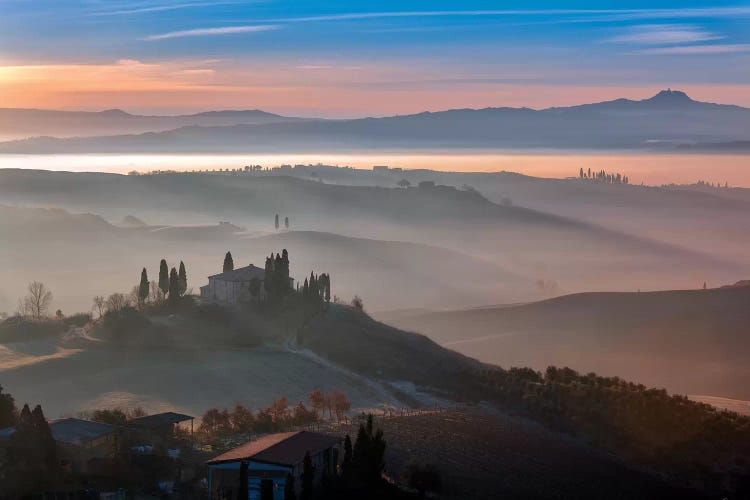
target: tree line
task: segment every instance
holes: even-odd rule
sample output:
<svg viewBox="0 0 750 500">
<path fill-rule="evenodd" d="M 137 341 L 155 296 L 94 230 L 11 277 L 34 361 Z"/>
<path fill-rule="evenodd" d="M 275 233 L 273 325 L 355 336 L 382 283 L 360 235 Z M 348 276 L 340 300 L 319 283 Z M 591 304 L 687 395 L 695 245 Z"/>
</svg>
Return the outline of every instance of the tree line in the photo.
<svg viewBox="0 0 750 500">
<path fill-rule="evenodd" d="M 607 173 L 604 169 L 593 173 L 589 167 L 586 171 L 581 167 L 579 171 L 579 179 L 589 179 L 612 184 L 629 184 L 629 177 L 626 176 L 620 173 Z"/>
<path fill-rule="evenodd" d="M 736 464 L 750 464 L 750 418 L 690 400 L 685 396 L 667 394 L 667 390 L 650 388 L 614 377 L 602 377 L 593 373 L 581 374 L 571 369 L 551 366 L 543 373 L 527 368 L 512 368 L 508 370 L 497 367 L 470 369 L 454 376 L 464 396 L 470 395 L 521 411 L 556 428 L 582 436 L 622 457 L 684 483 L 701 482 L 704 489 L 725 497 L 742 498 L 750 493 L 750 473 Z"/>
<path fill-rule="evenodd" d="M 315 389 L 308 396 L 310 407 L 305 406 L 301 401 L 295 406 L 290 406 L 287 397 L 277 398 L 270 406 L 254 411 L 238 403 L 233 409 L 212 408 L 206 411 L 201 418 L 201 424 L 198 430 L 209 442 L 239 434 L 256 434 L 285 431 L 297 426 L 306 425 L 318 422 L 325 418 L 325 413 L 327 409 L 329 419 L 336 418 L 339 422 L 351 407 L 351 403 L 344 392 L 337 390 L 326 393 L 320 389 Z"/>
<path fill-rule="evenodd" d="M 173 267 L 169 269 L 166 259 L 161 259 L 159 266 L 158 280 L 149 280 L 148 272 L 146 267 L 142 268 L 139 283 L 128 294 L 122 293 L 112 293 L 108 297 L 98 296 L 93 297 L 93 308 L 100 318 L 108 314 L 117 314 L 128 308 L 135 307 L 140 310 L 145 310 L 147 306 L 152 305 L 156 306 L 166 304 L 172 307 L 176 306 L 182 297 L 188 293 L 188 282 L 186 268 L 184 262 L 180 261 L 178 268 Z"/>
</svg>

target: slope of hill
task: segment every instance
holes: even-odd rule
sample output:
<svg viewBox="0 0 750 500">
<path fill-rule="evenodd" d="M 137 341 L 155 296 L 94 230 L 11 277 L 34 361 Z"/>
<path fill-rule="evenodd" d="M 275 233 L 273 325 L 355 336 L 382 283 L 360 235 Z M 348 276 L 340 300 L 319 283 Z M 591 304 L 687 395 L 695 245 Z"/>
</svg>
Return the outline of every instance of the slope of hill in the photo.
<svg viewBox="0 0 750 500">
<path fill-rule="evenodd" d="M 198 125 L 209 126 L 223 126 L 241 124 L 254 124 L 301 121 L 301 118 L 286 117 L 258 110 L 237 110 L 215 111 L 186 115 L 167 116 L 147 115 L 134 115 L 118 109 L 95 112 L 7 108 L 0 108 L 0 137 L 14 137 L 19 138 L 48 135 L 59 137 L 92 136 L 163 131 L 186 126 Z"/>
<path fill-rule="evenodd" d="M 494 262 L 432 245 L 399 241 L 385 241 L 366 238 L 356 238 L 330 233 L 306 231 L 291 231 L 283 233 L 243 238 L 240 244 L 232 247 L 240 249 L 243 255 L 252 252 L 263 256 L 285 247 L 294 257 L 293 270 L 300 280 L 313 269 L 332 270 L 335 294 L 347 300 L 355 295 L 360 295 L 368 309 L 395 308 L 408 304 L 412 307 L 455 307 L 459 303 L 477 305 L 488 297 L 503 297 L 508 300 L 537 296 L 533 280 L 503 268 Z M 460 269 L 462 279 L 457 280 L 452 270 Z"/>
<path fill-rule="evenodd" d="M 182 260 L 188 266 L 190 286 L 195 290 L 206 282 L 207 276 L 219 272 L 222 255 L 230 248 L 237 263 L 262 265 L 265 256 L 286 247 L 292 257 L 291 274 L 301 281 L 312 271 L 333 273 L 334 293 L 347 301 L 356 294 L 363 298 L 368 308 L 431 307 L 471 306 L 482 303 L 489 296 L 501 300 L 536 296 L 533 280 L 505 270 L 495 263 L 435 246 L 405 242 L 355 238 L 329 233 L 293 231 L 276 234 L 250 234 L 230 224 L 173 226 L 113 225 L 97 216 L 73 214 L 59 209 L 28 209 L 0 206 L 0 229 L 7 238 L 0 252 L 0 293 L 9 299 L 0 302 L 0 311 L 11 312 L 14 304 L 10 297 L 22 295 L 28 282 L 34 279 L 41 280 L 55 293 L 55 306 L 67 311 L 90 308 L 92 296 L 127 290 L 135 283 L 139 270 L 145 266 L 152 278 L 156 278 L 158 261 L 165 256 L 172 267 Z M 465 279 L 457 281 L 452 274 L 438 270 L 460 268 Z"/>
<path fill-rule="evenodd" d="M 738 262 L 748 263 L 746 249 L 750 243 L 750 189 L 739 188 L 711 187 L 699 185 L 653 186 L 614 184 L 579 178 L 563 179 L 534 177 L 511 172 L 457 172 L 422 169 L 406 170 L 372 170 L 344 168 L 322 165 L 309 165 L 294 168 L 285 175 L 308 179 L 312 176 L 328 183 L 369 186 L 393 187 L 403 179 L 415 185 L 425 180 L 456 187 L 472 186 L 493 202 L 499 204 L 512 204 L 597 224 L 616 230 L 676 245 L 688 245 L 693 249 Z M 675 158 L 674 162 L 677 166 L 685 158 Z"/>
<path fill-rule="evenodd" d="M 352 308 L 331 304 L 327 310 L 295 326 L 286 324 L 294 310 L 238 323 L 244 328 L 257 327 L 265 340 L 260 347 L 226 344 L 210 350 L 200 338 L 219 332 L 227 341 L 235 337 L 226 321 L 217 322 L 199 305 L 196 317 L 184 316 L 183 307 L 145 319 L 157 329 L 122 328 L 117 337 L 99 336 L 100 343 L 63 356 L 54 356 L 0 370 L 5 388 L 21 400 L 42 401 L 46 407 L 99 407 L 117 404 L 143 404 L 151 409 L 175 407 L 195 413 L 198 406 L 226 406 L 235 400 L 255 407 L 283 394 L 297 401 L 314 387 L 339 388 L 350 393 L 356 404 L 390 402 L 401 394 L 392 387 L 409 381 L 419 389 L 455 401 L 488 401 L 487 411 L 518 412 L 551 428 L 561 428 L 581 441 L 559 451 L 581 459 L 586 455 L 611 473 L 630 475 L 627 470 L 633 466 L 677 485 L 686 485 L 730 496 L 743 493 L 749 447 L 746 431 L 750 421 L 682 398 L 615 379 L 579 375 L 569 370 L 552 370 L 543 375 L 530 370 L 506 370 L 481 363 L 444 348 L 426 338 L 383 325 Z M 645 474 L 637 473 L 644 495 L 669 490 L 658 478 L 650 482 Z M 561 446 L 561 437 L 543 431 L 533 435 L 540 448 Z M 177 344 L 165 347 L 152 340 L 168 329 Z M 180 323 L 191 322 L 191 329 L 209 328 L 203 335 L 188 331 L 180 335 Z M 602 457 L 602 450 L 613 454 L 627 466 L 611 468 L 613 461 Z M 557 483 L 557 472 L 539 471 L 545 482 Z M 13 352 L 28 350 L 30 345 L 7 345 Z M 296 344 L 283 336 L 298 331 Z M 479 453 L 486 448 L 472 444 Z M 714 471 L 706 464 L 717 464 Z"/>
<path fill-rule="evenodd" d="M 272 229 L 275 215 L 291 218 L 291 228 L 348 235 L 353 237 L 418 243 L 440 247 L 487 261 L 544 285 L 537 298 L 564 290 L 645 289 L 660 287 L 687 288 L 704 283 L 728 282 L 741 271 L 740 266 L 701 253 L 535 210 L 492 203 L 474 191 L 442 186 L 406 189 L 334 185 L 286 177 L 257 177 L 241 175 L 178 174 L 136 176 L 10 170 L 0 172 L 0 202 L 26 206 L 56 206 L 75 211 L 92 211 L 114 221 L 130 215 L 165 225 L 215 224 L 216 220 L 230 221 L 253 232 Z M 137 265 L 138 269 L 165 254 L 185 257 L 203 250 L 205 259 L 232 248 L 232 232 L 184 227 L 149 233 L 149 237 L 163 236 L 159 247 L 144 246 L 152 255 Z M 455 268 L 445 268 L 445 278 L 471 286 Z M 407 301 L 402 304 L 381 304 L 380 308 L 422 307 L 428 304 Z M 135 239 L 111 250 L 120 254 L 133 246 Z M 98 245 L 96 240 L 79 240 L 66 245 Z M 508 299 L 512 301 L 533 299 L 523 292 Z M 483 298 L 482 302 L 507 300 L 502 295 Z M 131 228 L 131 234 L 145 234 L 144 228 Z M 418 265 L 407 264 L 411 254 L 402 256 L 407 269 Z M 182 241 L 169 246 L 170 236 L 176 241 L 182 233 Z M 187 234 L 193 240 L 189 246 L 184 243 Z M 255 251 L 247 259 L 258 259 Z M 326 270 L 336 275 L 336 268 Z"/>
<path fill-rule="evenodd" d="M 165 132 L 93 138 L 58 139 L 42 138 L 0 144 L 0 152 L 13 153 L 160 152 L 255 152 L 336 150 L 358 148 L 467 148 L 471 147 L 538 148 L 671 148 L 678 144 L 698 142 L 726 142 L 747 140 L 746 130 L 750 127 L 750 110 L 741 107 L 697 102 L 679 91 L 663 91 L 653 97 L 640 101 L 620 100 L 567 108 L 552 108 L 538 111 L 526 108 L 460 109 L 383 118 L 228 126 L 222 127 L 185 127 Z"/>
<path fill-rule="evenodd" d="M 438 312 L 395 318 L 390 322 L 399 327 L 423 333 L 445 346 L 484 361 L 503 365 L 530 366 L 540 369 L 549 365 L 568 366 L 582 372 L 594 371 L 603 375 L 619 376 L 686 394 L 705 394 L 746 399 L 750 398 L 750 390 L 745 382 L 750 376 L 749 360 L 750 288 L 630 293 L 587 293 L 566 296 L 526 305 L 493 307 L 459 311 Z"/>
</svg>

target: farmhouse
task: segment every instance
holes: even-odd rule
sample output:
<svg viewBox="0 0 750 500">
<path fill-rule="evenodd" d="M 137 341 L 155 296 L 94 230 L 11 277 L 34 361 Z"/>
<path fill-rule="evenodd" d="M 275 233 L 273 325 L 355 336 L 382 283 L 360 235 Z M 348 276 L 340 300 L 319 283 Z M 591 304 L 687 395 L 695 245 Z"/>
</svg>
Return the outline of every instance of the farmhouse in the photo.
<svg viewBox="0 0 750 500">
<path fill-rule="evenodd" d="M 339 438 L 328 435 L 304 431 L 268 435 L 258 438 L 213 459 L 208 462 L 209 500 L 216 500 L 235 497 L 239 488 L 241 467 L 246 467 L 248 482 L 248 500 L 285 500 L 287 492 L 294 488 L 295 498 L 299 498 L 301 494 L 303 463 L 306 453 L 310 456 L 314 470 L 313 484 L 318 485 L 324 475 L 335 475 L 337 471 L 341 442 Z"/>
<path fill-rule="evenodd" d="M 265 270 L 251 265 L 207 277 L 210 282 L 200 288 L 200 297 L 205 301 L 226 304 L 236 304 L 250 300 L 264 300 L 266 296 L 265 286 L 264 288 Z"/>
</svg>

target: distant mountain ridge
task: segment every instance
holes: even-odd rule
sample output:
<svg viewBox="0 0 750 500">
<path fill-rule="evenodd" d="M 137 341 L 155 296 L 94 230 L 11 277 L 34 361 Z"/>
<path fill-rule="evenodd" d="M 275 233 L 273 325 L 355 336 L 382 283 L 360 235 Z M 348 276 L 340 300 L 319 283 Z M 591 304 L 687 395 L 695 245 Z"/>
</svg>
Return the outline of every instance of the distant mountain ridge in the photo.
<svg viewBox="0 0 750 500">
<path fill-rule="evenodd" d="M 721 143 L 748 140 L 750 127 L 750 108 L 694 101 L 682 91 L 665 90 L 648 99 L 637 101 L 623 99 L 571 107 L 542 109 L 515 108 L 458 109 L 399 116 L 342 120 L 306 120 L 267 115 L 248 117 L 245 113 L 264 113 L 256 111 L 206 113 L 179 118 L 189 124 L 164 131 L 102 137 L 83 137 L 64 139 L 45 137 L 0 143 L 0 153 L 251 153 L 333 151 L 359 149 L 401 148 L 425 149 L 446 148 L 517 148 L 648 149 L 671 150 L 678 146 L 702 143 Z"/>
<path fill-rule="evenodd" d="M 95 136 L 165 131 L 181 127 L 195 125 L 212 126 L 271 123 L 283 121 L 299 121 L 305 119 L 278 115 L 257 109 L 239 110 L 221 110 L 171 116 L 165 115 L 150 115 L 132 114 L 121 109 L 109 109 L 101 111 L 77 111 L 24 108 L 0 108 L 0 137 L 24 138 L 34 136 L 57 136 L 61 137 L 84 136 Z"/>
</svg>

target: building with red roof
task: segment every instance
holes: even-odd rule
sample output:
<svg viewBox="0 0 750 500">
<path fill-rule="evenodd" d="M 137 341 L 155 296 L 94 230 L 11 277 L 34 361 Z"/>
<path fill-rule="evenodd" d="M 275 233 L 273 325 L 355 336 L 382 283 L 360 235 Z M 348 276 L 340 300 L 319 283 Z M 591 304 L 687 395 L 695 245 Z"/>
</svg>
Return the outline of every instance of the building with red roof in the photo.
<svg viewBox="0 0 750 500">
<path fill-rule="evenodd" d="M 337 474 L 342 439 L 334 436 L 306 431 L 299 431 L 266 435 L 253 440 L 208 461 L 209 500 L 220 500 L 226 498 L 235 498 L 240 487 L 240 468 L 246 466 L 248 481 L 248 500 L 284 500 L 287 488 L 294 488 L 297 499 L 301 492 L 303 462 L 306 454 L 310 455 L 314 471 L 314 484 L 319 483 L 323 476 Z"/>
</svg>

